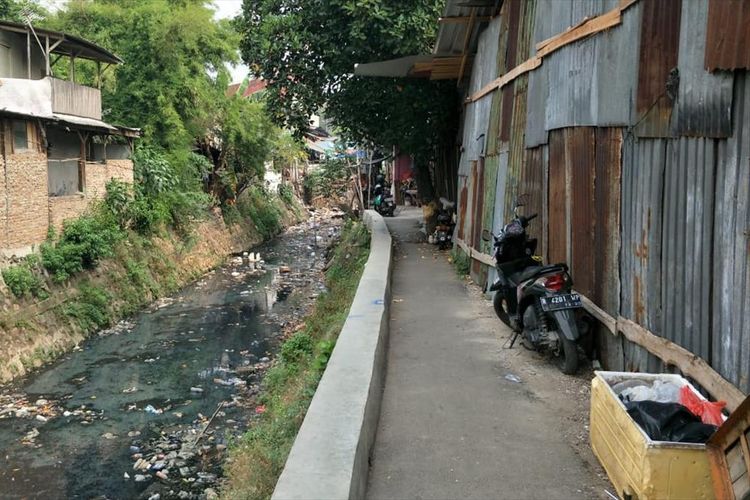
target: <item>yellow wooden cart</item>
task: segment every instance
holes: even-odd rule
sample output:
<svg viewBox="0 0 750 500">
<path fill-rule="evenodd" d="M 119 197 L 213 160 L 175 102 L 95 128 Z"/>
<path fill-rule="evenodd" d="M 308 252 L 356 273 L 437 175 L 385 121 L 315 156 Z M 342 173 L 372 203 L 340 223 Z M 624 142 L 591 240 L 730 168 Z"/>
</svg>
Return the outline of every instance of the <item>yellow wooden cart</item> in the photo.
<svg viewBox="0 0 750 500">
<path fill-rule="evenodd" d="M 631 379 L 650 381 L 658 379 L 688 386 L 703 399 L 687 380 L 678 375 L 596 371 L 592 384 L 590 427 L 590 436 L 592 448 L 616 489 L 619 496 L 624 499 L 714 499 L 714 495 L 706 445 L 700 444 L 653 441 L 629 416 L 624 405 L 612 389 L 613 385 Z"/>
</svg>

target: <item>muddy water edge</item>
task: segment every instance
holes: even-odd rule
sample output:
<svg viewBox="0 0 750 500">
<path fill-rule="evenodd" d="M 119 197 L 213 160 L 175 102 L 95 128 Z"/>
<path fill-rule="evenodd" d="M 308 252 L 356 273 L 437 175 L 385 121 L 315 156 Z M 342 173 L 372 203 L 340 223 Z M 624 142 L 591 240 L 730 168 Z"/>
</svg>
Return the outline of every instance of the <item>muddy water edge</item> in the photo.
<svg viewBox="0 0 750 500">
<path fill-rule="evenodd" d="M 262 376 L 282 338 L 301 321 L 324 286 L 323 271 L 327 250 L 339 233 L 341 218 L 330 214 L 293 227 L 274 240 L 237 257 L 170 298 L 160 301 L 128 321 L 95 335 L 72 352 L 38 372 L 0 388 L 0 498 L 210 498 L 215 493 L 228 443 L 241 435 L 264 408 L 254 403 Z M 255 271 L 249 255 L 257 253 L 266 261 L 262 271 Z"/>
</svg>

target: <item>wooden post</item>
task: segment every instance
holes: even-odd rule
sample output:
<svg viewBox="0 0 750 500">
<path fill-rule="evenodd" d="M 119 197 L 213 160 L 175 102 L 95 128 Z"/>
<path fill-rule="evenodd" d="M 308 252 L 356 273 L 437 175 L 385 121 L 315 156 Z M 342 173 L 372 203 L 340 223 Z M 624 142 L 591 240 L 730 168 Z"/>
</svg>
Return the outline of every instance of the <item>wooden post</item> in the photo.
<svg viewBox="0 0 750 500">
<path fill-rule="evenodd" d="M 70 59 L 71 63 L 71 71 L 69 77 L 70 81 L 74 83 L 75 83 L 75 54 L 72 54 Z"/>
<path fill-rule="evenodd" d="M 30 40 L 31 36 L 30 30 L 27 30 L 27 79 L 31 80 L 31 44 Z"/>
<path fill-rule="evenodd" d="M 370 149 L 369 154 L 369 162 L 367 172 L 368 172 L 367 183 L 368 192 L 367 199 L 367 209 L 372 205 L 372 200 L 371 198 L 373 190 L 371 173 L 372 169 L 372 160 L 374 155 L 374 151 Z"/>
<path fill-rule="evenodd" d="M 50 53 L 49 36 L 45 36 L 45 60 L 46 64 L 45 75 L 46 77 L 50 76 L 51 71 L 50 60 Z"/>
<path fill-rule="evenodd" d="M 85 179 L 86 148 L 86 144 L 90 133 L 81 133 L 81 131 L 77 131 L 80 141 L 80 147 L 79 170 L 79 190 L 81 193 L 85 193 L 86 184 Z"/>
<path fill-rule="evenodd" d="M 102 77 L 101 66 L 100 61 L 96 61 L 97 73 L 97 88 L 101 89 L 101 81 Z"/>
</svg>

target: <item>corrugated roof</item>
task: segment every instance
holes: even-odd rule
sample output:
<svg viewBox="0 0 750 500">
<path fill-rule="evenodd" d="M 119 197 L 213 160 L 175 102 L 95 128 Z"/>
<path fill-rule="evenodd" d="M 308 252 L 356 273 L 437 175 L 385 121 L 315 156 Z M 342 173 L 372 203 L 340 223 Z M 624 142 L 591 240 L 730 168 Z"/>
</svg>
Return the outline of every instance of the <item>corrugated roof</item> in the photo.
<svg viewBox="0 0 750 500">
<path fill-rule="evenodd" d="M 441 22 L 435 46 L 433 53 L 441 55 L 455 54 L 463 54 L 465 36 L 470 23 L 468 21 L 474 11 L 474 16 L 481 19 L 472 28 L 473 32 L 470 38 L 469 49 L 470 53 L 476 51 L 479 30 L 475 29 L 479 25 L 486 24 L 486 18 L 494 16 L 502 4 L 502 0 L 447 0 L 442 19 L 459 18 L 466 18 L 466 22 Z"/>
<path fill-rule="evenodd" d="M 246 86 L 241 96 L 246 98 L 251 96 L 263 90 L 267 87 L 267 81 L 260 79 L 254 79 L 248 81 Z M 236 95 L 239 90 L 245 82 L 235 83 L 228 86 L 225 95 L 229 97 Z"/>
<path fill-rule="evenodd" d="M 51 117 L 54 121 L 87 128 L 100 129 L 111 131 L 117 131 L 118 128 L 100 120 L 59 113 L 55 113 Z"/>
<path fill-rule="evenodd" d="M 124 62 L 118 56 L 100 46 L 77 36 L 62 32 L 37 27 L 33 27 L 33 32 L 40 38 L 48 37 L 54 39 L 54 42 L 59 42 L 51 52 L 57 54 L 69 56 L 73 55 L 77 58 L 86 59 L 114 64 L 119 64 Z M 0 30 L 10 31 L 27 34 L 30 30 L 28 25 L 8 21 L 0 20 Z"/>
</svg>

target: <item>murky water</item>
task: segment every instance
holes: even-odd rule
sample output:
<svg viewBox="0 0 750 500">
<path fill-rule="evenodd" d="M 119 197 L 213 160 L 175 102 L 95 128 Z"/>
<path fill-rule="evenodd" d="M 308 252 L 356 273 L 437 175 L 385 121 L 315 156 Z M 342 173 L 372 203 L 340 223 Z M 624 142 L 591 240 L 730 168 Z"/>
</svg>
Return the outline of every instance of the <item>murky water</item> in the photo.
<svg viewBox="0 0 750 500">
<path fill-rule="evenodd" d="M 227 266 L 210 274 L 161 305 L 134 317 L 131 327 L 92 338 L 75 351 L 44 370 L 2 391 L 8 399 L 8 393 L 24 394 L 32 408 L 49 408 L 50 419 L 7 413 L 0 421 L 0 498 L 136 498 L 156 481 L 151 470 L 146 481 L 136 483 L 133 467 L 135 451 L 176 428 L 200 429 L 221 402 L 227 402 L 211 426 L 211 436 L 199 444 L 214 451 L 231 435 L 238 435 L 252 411 L 247 408 L 256 380 L 251 367 L 272 353 L 281 318 L 289 316 L 302 300 L 323 286 L 309 273 L 297 274 L 301 270 L 319 269 L 323 264 L 322 250 L 309 246 L 316 239 L 312 231 L 301 230 L 256 249 L 267 261 L 268 272 L 259 276 L 247 274 L 248 263 Z M 201 464 L 189 463 L 191 477 L 183 478 L 175 468 L 168 471 L 171 482 L 194 482 Z M 282 275 L 274 264 L 290 264 L 292 273 Z M 300 287 L 305 292 L 288 294 Z"/>
</svg>

